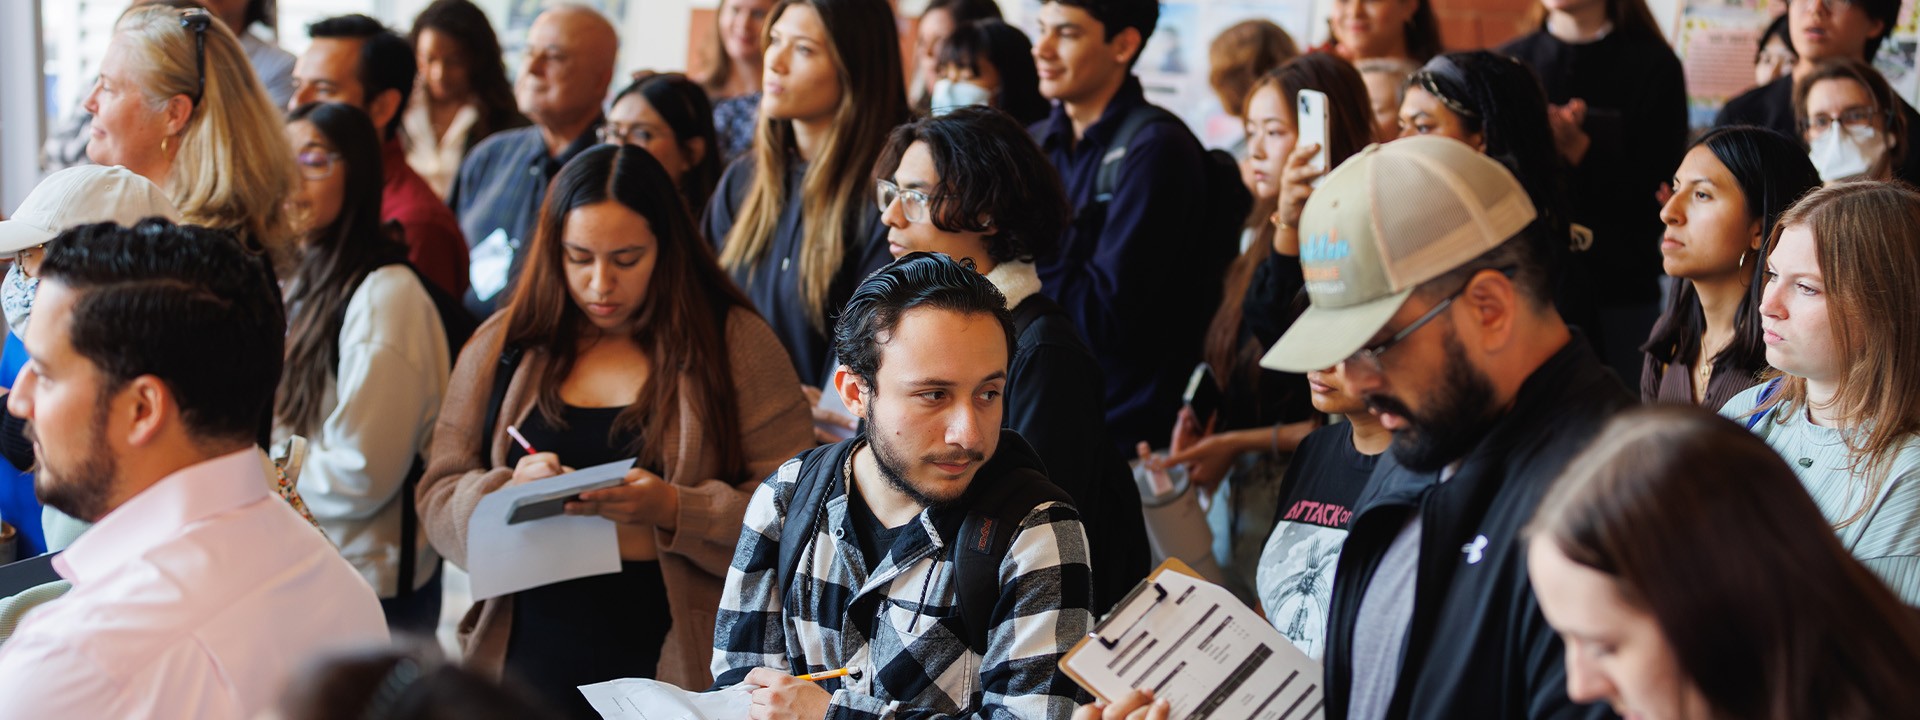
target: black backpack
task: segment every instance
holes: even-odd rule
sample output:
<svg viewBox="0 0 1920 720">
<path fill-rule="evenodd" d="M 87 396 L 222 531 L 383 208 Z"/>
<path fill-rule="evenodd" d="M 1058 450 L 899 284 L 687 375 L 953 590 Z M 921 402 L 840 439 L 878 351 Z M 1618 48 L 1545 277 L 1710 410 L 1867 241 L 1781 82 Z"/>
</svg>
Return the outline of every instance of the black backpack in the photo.
<svg viewBox="0 0 1920 720">
<path fill-rule="evenodd" d="M 414 592 L 413 583 L 417 553 L 414 548 L 419 524 L 415 502 L 415 493 L 426 468 L 423 460 L 417 454 L 402 487 L 401 545 L 395 599 L 409 598 Z M 480 325 L 465 308 L 460 299 L 444 291 L 422 274 L 411 263 L 400 261 L 391 264 L 405 264 L 414 274 L 431 299 L 439 317 L 448 344 L 450 360 L 456 361 L 460 352 Z"/>
<path fill-rule="evenodd" d="M 1253 205 L 1253 197 L 1242 181 L 1237 160 L 1224 150 L 1206 150 L 1203 158 L 1205 203 L 1200 217 L 1195 270 L 1204 273 L 1203 277 L 1212 279 L 1215 292 L 1223 281 L 1225 270 L 1239 253 L 1240 240 Z M 1183 121 L 1168 110 L 1152 104 L 1142 104 L 1126 111 L 1098 168 L 1093 202 L 1081 210 L 1076 220 L 1082 227 L 1096 232 L 1103 229 L 1107 209 L 1117 188 L 1127 152 L 1140 130 L 1152 123 L 1167 122 L 1184 127 Z"/>
<path fill-rule="evenodd" d="M 965 640 L 975 655 L 986 656 L 994 612 L 1002 590 L 997 573 L 1020 523 L 1039 505 L 1053 501 L 1071 505 L 1073 499 L 1034 468 L 1018 468 L 991 478 L 979 473 L 961 501 L 975 509 L 968 512 L 948 551 L 955 567 L 958 611 L 965 629 Z M 788 506 L 780 539 L 777 579 L 781 592 L 789 594 L 805 549 L 816 537 L 815 529 L 828 498 L 828 488 L 835 474 L 821 471 L 821 464 L 840 458 L 839 444 L 811 449 L 802 455 L 794 495 Z M 1003 430 L 1001 447 L 1018 434 Z"/>
</svg>

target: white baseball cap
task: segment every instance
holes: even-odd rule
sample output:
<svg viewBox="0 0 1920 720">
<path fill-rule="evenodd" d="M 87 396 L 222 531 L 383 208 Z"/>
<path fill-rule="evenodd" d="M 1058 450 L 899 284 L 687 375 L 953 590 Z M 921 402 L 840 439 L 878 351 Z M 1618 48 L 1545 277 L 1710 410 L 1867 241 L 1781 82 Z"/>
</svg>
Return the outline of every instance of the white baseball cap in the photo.
<svg viewBox="0 0 1920 720">
<path fill-rule="evenodd" d="M 46 243 L 68 228 L 85 224 L 112 222 L 130 226 L 143 219 L 156 216 L 178 221 L 178 213 L 162 190 L 148 179 L 121 166 L 82 165 L 52 173 L 35 187 L 11 217 L 0 223 L 0 255 L 10 254 Z"/>
</svg>

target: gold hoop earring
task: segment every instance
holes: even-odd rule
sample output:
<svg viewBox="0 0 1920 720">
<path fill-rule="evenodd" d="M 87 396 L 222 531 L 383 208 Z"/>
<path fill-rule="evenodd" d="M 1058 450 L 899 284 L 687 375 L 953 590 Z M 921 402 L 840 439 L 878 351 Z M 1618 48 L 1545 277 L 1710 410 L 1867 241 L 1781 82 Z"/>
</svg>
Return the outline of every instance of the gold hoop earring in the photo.
<svg viewBox="0 0 1920 720">
<path fill-rule="evenodd" d="M 166 155 L 168 151 L 168 138 L 163 137 L 160 143 L 160 149 L 162 154 Z"/>
</svg>

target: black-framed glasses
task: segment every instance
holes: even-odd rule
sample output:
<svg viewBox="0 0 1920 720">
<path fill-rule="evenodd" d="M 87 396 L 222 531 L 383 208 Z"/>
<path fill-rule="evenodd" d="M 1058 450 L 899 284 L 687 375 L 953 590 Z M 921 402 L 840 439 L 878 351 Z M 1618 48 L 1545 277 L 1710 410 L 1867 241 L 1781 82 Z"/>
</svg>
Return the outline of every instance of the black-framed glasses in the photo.
<svg viewBox="0 0 1920 720">
<path fill-rule="evenodd" d="M 197 107 L 203 99 L 206 86 L 205 47 L 205 38 L 212 19 L 204 9 L 196 8 L 186 8 L 179 11 L 181 26 L 195 33 L 196 57 L 196 65 L 198 81 L 193 98 L 194 107 Z"/>
<path fill-rule="evenodd" d="M 1358 350 L 1344 361 L 1350 373 L 1354 368 L 1363 369 L 1377 375 L 1384 375 L 1384 367 L 1381 357 L 1388 351 L 1440 315 L 1472 285 L 1470 277 L 1466 284 L 1435 305 L 1411 323 L 1381 342 Z M 1509 277 L 1513 276 L 1517 270 L 1513 265 L 1499 268 L 1491 268 Z"/>
</svg>

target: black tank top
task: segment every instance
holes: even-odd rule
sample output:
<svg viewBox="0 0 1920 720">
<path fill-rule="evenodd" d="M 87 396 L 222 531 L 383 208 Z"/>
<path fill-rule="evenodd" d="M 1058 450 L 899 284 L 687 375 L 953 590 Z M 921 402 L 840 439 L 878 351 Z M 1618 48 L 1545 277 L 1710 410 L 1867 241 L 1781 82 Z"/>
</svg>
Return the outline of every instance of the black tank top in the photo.
<svg viewBox="0 0 1920 720">
<path fill-rule="evenodd" d="M 599 718 L 576 687 L 617 678 L 653 678 L 672 622 L 659 562 L 623 562 L 621 573 L 580 578 L 515 593 L 505 671 L 540 694 L 551 707 L 564 709 L 570 717 L 592 720 Z M 566 406 L 563 413 L 564 431 L 551 426 L 536 409 L 518 429 L 537 450 L 556 453 L 564 465 L 579 469 L 633 457 L 636 437 L 632 432 L 613 433 L 614 421 L 626 407 L 590 408 Z M 509 447 L 508 466 L 512 467 L 527 453 L 516 443 Z"/>
</svg>

